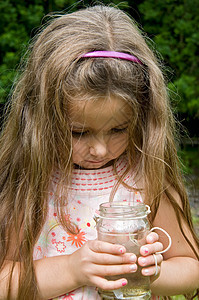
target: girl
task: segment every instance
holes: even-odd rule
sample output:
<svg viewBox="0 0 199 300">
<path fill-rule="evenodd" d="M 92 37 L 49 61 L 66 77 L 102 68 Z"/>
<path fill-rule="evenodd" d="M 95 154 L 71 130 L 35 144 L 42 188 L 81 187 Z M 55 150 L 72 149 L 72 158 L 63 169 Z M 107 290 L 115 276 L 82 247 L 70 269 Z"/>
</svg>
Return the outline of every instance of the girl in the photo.
<svg viewBox="0 0 199 300">
<path fill-rule="evenodd" d="M 188 200 L 179 170 L 173 134 L 175 130 L 173 117 L 170 109 L 163 77 L 157 62 L 133 21 L 119 9 L 101 6 L 96 6 L 55 18 L 38 36 L 35 40 L 24 71 L 15 89 L 7 118 L 1 135 L 0 168 L 1 172 L 0 217 L 1 223 L 0 270 L 0 299 L 7 299 L 87 299 L 100 299 L 95 288 L 118 289 L 127 284 L 124 274 L 118 281 L 106 281 L 105 276 L 135 272 L 139 264 L 142 268 L 142 275 L 151 277 L 151 289 L 154 294 L 165 296 L 192 292 L 198 288 L 199 269 L 198 256 L 198 240 L 193 230 Z M 167 247 L 168 243 L 167 239 L 163 234 L 151 233 L 147 236 L 146 245 L 141 247 L 139 259 L 132 253 L 126 253 L 124 246 L 97 241 L 93 217 L 101 202 L 120 200 L 128 200 L 133 190 L 135 202 L 143 201 L 151 206 L 152 212 L 150 218 L 151 225 L 164 228 L 172 237 L 172 247 L 163 255 L 155 253 Z"/>
</svg>

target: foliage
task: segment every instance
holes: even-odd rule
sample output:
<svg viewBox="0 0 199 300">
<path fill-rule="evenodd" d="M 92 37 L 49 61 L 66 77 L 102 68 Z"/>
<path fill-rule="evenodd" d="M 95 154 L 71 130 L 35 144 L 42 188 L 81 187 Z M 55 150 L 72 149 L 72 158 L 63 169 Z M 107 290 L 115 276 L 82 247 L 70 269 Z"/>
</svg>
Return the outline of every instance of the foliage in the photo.
<svg viewBox="0 0 199 300">
<path fill-rule="evenodd" d="M 24 54 L 29 41 L 35 34 L 38 28 L 45 20 L 44 16 L 49 13 L 52 12 L 74 11 L 76 9 L 89 4 L 90 1 L 81 1 L 77 2 L 74 0 L 33 0 L 29 1 L 17 0 L 6 0 L 0 2 L 0 47 L 1 51 L 0 56 L 0 104 L 6 102 L 9 92 L 13 82 L 20 59 Z M 124 7 L 128 5 L 128 2 L 124 2 L 119 6 Z M 113 2 L 118 5 L 120 1 L 116 0 Z M 103 2 L 109 4 L 108 0 Z"/>
<path fill-rule="evenodd" d="M 180 112 L 185 112 L 193 116 L 199 116 L 199 87 L 197 83 L 199 75 L 199 49 L 199 11 L 198 0 L 168 0 L 164 1 L 160 0 L 146 0 L 138 6 L 143 16 L 144 29 L 148 32 L 155 42 L 157 46 L 157 50 L 160 52 L 167 64 L 174 72 L 172 76 L 172 84 L 170 83 L 169 87 L 180 96 L 176 100 L 178 101 L 177 105 Z"/>
<path fill-rule="evenodd" d="M 0 47 L 1 51 L 0 60 L 0 102 L 5 102 L 16 72 L 14 68 L 19 64 L 20 58 L 24 52 L 30 38 L 32 30 L 39 25 L 40 21 L 44 14 L 44 9 L 41 1 L 28 1 L 28 3 L 25 1 L 20 1 L 6 0 L 0 2 Z"/>
<path fill-rule="evenodd" d="M 189 144 L 191 145 L 186 145 L 182 146 L 178 153 L 180 159 L 183 163 L 183 169 L 185 174 L 190 174 L 197 173 L 199 170 L 199 154 L 198 156 L 199 150 L 199 146 L 193 145 Z"/>
</svg>

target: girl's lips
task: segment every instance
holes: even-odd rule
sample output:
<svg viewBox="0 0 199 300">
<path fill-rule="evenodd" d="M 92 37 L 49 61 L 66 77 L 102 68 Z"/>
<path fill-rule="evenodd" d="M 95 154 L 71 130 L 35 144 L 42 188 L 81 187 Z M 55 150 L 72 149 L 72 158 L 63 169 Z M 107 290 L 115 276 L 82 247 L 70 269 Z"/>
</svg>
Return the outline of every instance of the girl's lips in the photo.
<svg viewBox="0 0 199 300">
<path fill-rule="evenodd" d="M 105 161 L 103 160 L 101 161 L 87 161 L 85 162 L 92 163 L 103 163 Z"/>
</svg>

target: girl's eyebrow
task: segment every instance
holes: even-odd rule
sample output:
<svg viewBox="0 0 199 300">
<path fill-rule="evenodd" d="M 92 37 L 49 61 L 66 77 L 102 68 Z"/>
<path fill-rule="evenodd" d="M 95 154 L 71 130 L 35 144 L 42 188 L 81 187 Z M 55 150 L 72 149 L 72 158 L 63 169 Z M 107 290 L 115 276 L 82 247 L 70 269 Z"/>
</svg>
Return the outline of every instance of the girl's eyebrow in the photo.
<svg viewBox="0 0 199 300">
<path fill-rule="evenodd" d="M 83 125 L 79 124 L 73 124 L 75 123 L 71 124 L 71 128 L 74 129 L 80 130 L 85 129 L 87 129 L 87 127 Z M 120 124 L 116 125 L 113 127 L 112 128 L 122 127 L 129 124 L 127 123 L 129 122 L 127 122 Z"/>
<path fill-rule="evenodd" d="M 127 125 L 128 125 L 128 121 L 124 123 L 119 125 L 117 125 L 113 128 L 121 127 Z"/>
<path fill-rule="evenodd" d="M 84 129 L 86 127 L 84 126 L 76 126 L 72 125 L 71 128 L 74 129 Z"/>
<path fill-rule="evenodd" d="M 72 122 L 70 125 L 71 128 L 74 129 L 81 129 L 85 128 L 85 124 L 76 123 Z"/>
</svg>

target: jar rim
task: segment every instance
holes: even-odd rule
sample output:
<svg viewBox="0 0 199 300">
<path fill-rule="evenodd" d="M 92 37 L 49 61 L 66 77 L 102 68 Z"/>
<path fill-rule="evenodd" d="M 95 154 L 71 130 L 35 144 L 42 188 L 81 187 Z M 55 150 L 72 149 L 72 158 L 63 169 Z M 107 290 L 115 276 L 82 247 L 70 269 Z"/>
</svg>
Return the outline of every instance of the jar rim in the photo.
<svg viewBox="0 0 199 300">
<path fill-rule="evenodd" d="M 128 219 L 137 218 L 143 218 L 147 216 L 150 212 L 150 207 L 147 205 L 143 203 L 136 203 L 132 201 L 115 201 L 111 202 L 107 202 L 101 203 L 99 209 L 98 216 L 102 218 L 111 218 L 109 219 L 116 218 L 130 218 Z"/>
</svg>

